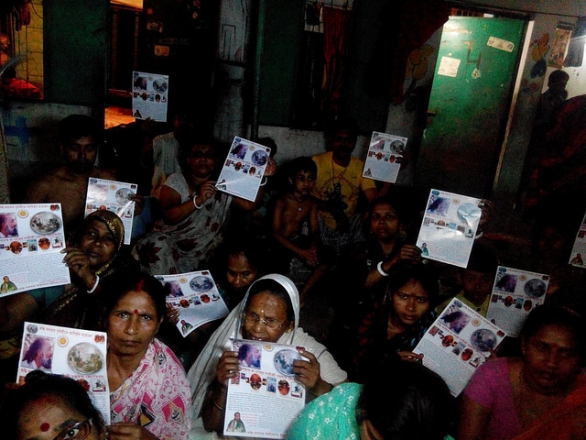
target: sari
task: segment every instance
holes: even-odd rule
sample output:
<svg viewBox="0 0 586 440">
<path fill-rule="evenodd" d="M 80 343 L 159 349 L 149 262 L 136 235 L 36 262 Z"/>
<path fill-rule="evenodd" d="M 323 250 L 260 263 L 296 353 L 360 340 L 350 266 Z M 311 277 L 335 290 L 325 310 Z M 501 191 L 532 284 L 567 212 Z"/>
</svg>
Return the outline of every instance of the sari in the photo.
<svg viewBox="0 0 586 440">
<path fill-rule="evenodd" d="M 136 369 L 118 388 L 110 393 L 111 419 L 113 424 L 122 422 L 139 424 L 158 438 L 164 440 L 176 440 L 187 439 L 191 424 L 190 414 L 190 392 L 183 368 L 169 347 L 154 338 Z"/>
<path fill-rule="evenodd" d="M 196 209 L 183 220 L 173 226 L 162 222 L 157 226 L 159 230 L 148 234 L 137 242 L 132 252 L 134 257 L 140 261 L 142 267 L 152 275 L 162 275 L 184 273 L 194 271 L 207 264 L 213 252 L 221 242 L 223 230 L 228 221 L 232 196 L 217 190 L 215 195 L 204 202 L 200 209 Z M 165 185 L 176 191 L 181 197 L 181 204 L 194 197 L 189 192 L 188 185 L 182 174 L 176 173 L 168 177 Z"/>
<path fill-rule="evenodd" d="M 210 338 L 206 345 L 188 372 L 188 379 L 192 389 L 192 411 L 191 416 L 194 423 L 194 428 L 198 430 L 198 434 L 192 433 L 191 438 L 204 438 L 205 433 L 200 415 L 204 399 L 209 385 L 215 380 L 217 364 L 224 351 L 231 350 L 230 338 L 242 338 L 240 327 L 240 318 L 246 306 L 249 292 L 256 282 L 267 279 L 273 280 L 282 285 L 289 295 L 294 311 L 294 330 L 284 333 L 276 344 L 286 344 L 301 347 L 315 355 L 320 363 L 320 374 L 322 379 L 334 386 L 346 380 L 347 374 L 338 365 L 332 356 L 325 347 L 303 331 L 299 326 L 300 304 L 298 291 L 294 283 L 288 278 L 279 274 L 271 274 L 260 278 L 250 286 L 247 293 L 242 301 L 228 316 Z M 214 436 L 208 432 L 208 436 Z"/>
<path fill-rule="evenodd" d="M 577 377 L 576 387 L 566 398 L 555 407 L 547 413 L 543 414 L 536 420 L 522 433 L 512 438 L 512 440 L 533 440 L 550 439 L 563 440 L 586 439 L 586 378 L 583 374 Z"/>
<path fill-rule="evenodd" d="M 53 325 L 91 330 L 100 330 L 101 310 L 99 306 L 97 295 L 88 294 L 86 286 L 81 285 L 75 282 L 65 286 L 62 293 L 45 311 L 41 319 L 43 323 Z M 113 258 L 94 272 L 100 277 L 100 282 L 111 274 L 129 267 L 133 263 L 121 257 L 120 252 L 124 238 L 124 227 L 122 221 L 115 213 L 105 210 L 97 210 L 86 217 L 74 236 L 74 244 L 78 243 L 82 233 L 91 221 L 98 220 L 104 223 L 115 240 L 116 250 Z"/>
</svg>

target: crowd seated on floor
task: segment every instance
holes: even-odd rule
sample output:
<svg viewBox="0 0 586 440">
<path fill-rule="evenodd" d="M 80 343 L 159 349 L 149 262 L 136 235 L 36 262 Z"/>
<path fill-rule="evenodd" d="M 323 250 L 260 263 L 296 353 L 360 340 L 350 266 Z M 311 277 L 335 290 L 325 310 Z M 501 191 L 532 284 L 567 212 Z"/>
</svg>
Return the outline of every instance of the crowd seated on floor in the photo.
<svg viewBox="0 0 586 440">
<path fill-rule="evenodd" d="M 115 214 L 100 210 L 84 219 L 77 195 L 86 190 L 88 176 L 119 178 L 115 170 L 102 170 L 93 164 L 102 135 L 86 117 L 66 117 L 60 127 L 64 166 L 32 182 L 24 202 L 61 202 L 69 234 L 64 260 L 71 273 L 72 284 L 57 289 L 21 292 L 0 298 L 0 372 L 3 385 L 14 381 L 24 321 L 106 331 L 111 342 L 107 360 L 112 402 L 128 402 L 114 407 L 108 437 L 173 438 L 204 438 L 207 431 L 221 434 L 226 405 L 226 383 L 239 375 L 239 354 L 225 347 L 234 330 L 239 337 L 301 346 L 304 359 L 295 363 L 293 373 L 315 401 L 295 420 L 289 438 L 309 438 L 317 417 L 339 416 L 348 424 L 341 431 L 323 432 L 320 438 L 381 438 L 532 439 L 545 429 L 551 438 L 584 438 L 584 392 L 584 270 L 569 264 L 569 252 L 581 221 L 576 212 L 562 218 L 549 208 L 571 202 L 585 189 L 566 182 L 559 199 L 550 185 L 543 199 L 536 201 L 530 247 L 518 248 L 519 241 L 504 242 L 491 225 L 490 206 L 499 201 L 486 201 L 482 216 L 483 235 L 476 238 L 468 266 L 460 269 L 426 258 L 426 250 L 415 245 L 425 206 L 419 206 L 414 192 L 362 177 L 363 162 L 352 155 L 359 131 L 353 120 L 341 119 L 331 127 L 327 152 L 281 164 L 270 158 L 256 200 L 245 200 L 218 190 L 215 183 L 227 149 L 200 126 L 185 124 L 168 135 L 177 166 L 170 172 L 145 166 L 143 180 L 157 186 L 136 196 L 135 222 L 146 221 L 129 246 L 121 243 L 125 227 Z M 484 316 L 489 302 L 492 279 L 499 264 L 548 274 L 550 281 L 544 304 L 532 310 L 520 337 L 501 352 L 497 349 L 473 377 L 456 408 L 441 379 L 421 365 L 423 356 L 413 350 L 453 296 Z M 183 338 L 176 326 L 179 312 L 164 305 L 164 292 L 156 276 L 184 273 L 210 269 L 230 312 L 228 317 L 203 325 Z M 106 428 L 93 411 L 84 412 L 50 393 L 42 393 L 27 383 L 20 392 L 22 404 L 34 409 L 41 398 L 61 403 L 69 412 L 93 422 L 84 427 L 89 438 L 100 438 Z M 20 437 L 45 425 L 18 409 L 10 427 Z M 403 402 L 425 405 L 423 413 L 398 415 Z M 438 426 L 434 433 L 424 429 L 414 438 L 407 433 L 409 426 Z M 374 407 L 378 399 L 388 400 L 389 419 Z M 140 335 L 135 344 L 128 344 L 123 337 L 131 331 Z M 380 359 L 393 377 L 387 381 L 381 378 Z M 566 422 L 562 430 L 550 415 L 550 409 Z M 177 388 L 172 392 L 161 385 L 171 378 Z M 142 411 L 149 412 L 150 422 L 142 426 Z M 158 156 L 164 155 L 165 144 L 157 142 Z M 14 411 L 6 399 L 1 412 Z M 373 374 L 386 385 L 378 390 Z M 483 389 L 495 382 L 494 395 Z M 153 138 L 141 133 L 141 143 Z M 171 405 L 177 417 L 167 417 Z M 404 384 L 413 378 L 413 390 Z"/>
</svg>

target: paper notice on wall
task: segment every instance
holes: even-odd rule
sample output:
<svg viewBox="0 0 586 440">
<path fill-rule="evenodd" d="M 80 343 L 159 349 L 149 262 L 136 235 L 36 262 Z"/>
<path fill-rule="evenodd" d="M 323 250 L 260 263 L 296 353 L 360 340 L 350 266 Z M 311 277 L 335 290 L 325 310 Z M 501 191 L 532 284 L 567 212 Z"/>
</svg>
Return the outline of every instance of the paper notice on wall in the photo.
<svg viewBox="0 0 586 440">
<path fill-rule="evenodd" d="M 454 58 L 444 56 L 441 59 L 437 74 L 442 76 L 455 77 L 457 76 L 458 70 L 461 60 Z"/>
<path fill-rule="evenodd" d="M 513 51 L 515 47 L 514 43 L 511 42 L 503 39 L 492 36 L 488 38 L 487 45 L 487 46 L 491 47 L 508 52 L 512 52 Z"/>
</svg>

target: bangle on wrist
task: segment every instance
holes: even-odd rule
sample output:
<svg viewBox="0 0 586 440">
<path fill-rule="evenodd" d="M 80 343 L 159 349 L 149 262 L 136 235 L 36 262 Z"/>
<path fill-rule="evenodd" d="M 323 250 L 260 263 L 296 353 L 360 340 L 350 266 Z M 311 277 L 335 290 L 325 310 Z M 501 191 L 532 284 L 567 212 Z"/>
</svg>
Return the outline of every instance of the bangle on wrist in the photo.
<svg viewBox="0 0 586 440">
<path fill-rule="evenodd" d="M 219 410 L 224 412 L 225 408 L 220 406 L 220 405 L 217 404 L 215 400 L 212 400 L 213 405 Z"/>
<path fill-rule="evenodd" d="M 196 209 L 198 210 L 202 208 L 202 205 L 198 205 L 196 202 L 197 195 L 196 194 L 193 198 L 193 203 Z"/>
<path fill-rule="evenodd" d="M 267 184 L 268 180 L 269 179 L 265 176 L 264 175 L 261 181 L 260 186 L 265 186 Z"/>
<path fill-rule="evenodd" d="M 96 275 L 96 278 L 94 284 L 92 288 L 88 290 L 87 291 L 88 294 L 92 294 L 96 289 L 98 286 L 100 279 L 99 275 Z"/>
<path fill-rule="evenodd" d="M 383 261 L 382 260 L 376 265 L 377 270 L 381 276 L 386 277 L 388 276 L 388 273 L 384 272 L 384 270 L 382 268 Z"/>
</svg>

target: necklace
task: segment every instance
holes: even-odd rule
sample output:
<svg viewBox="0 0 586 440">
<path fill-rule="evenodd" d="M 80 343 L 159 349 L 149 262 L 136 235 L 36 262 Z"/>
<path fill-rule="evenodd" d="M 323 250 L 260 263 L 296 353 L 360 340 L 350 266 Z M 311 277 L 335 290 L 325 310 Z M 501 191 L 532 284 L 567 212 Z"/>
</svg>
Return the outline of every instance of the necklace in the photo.
<svg viewBox="0 0 586 440">
<path fill-rule="evenodd" d="M 297 203 L 298 205 L 302 205 L 304 201 L 300 201 L 292 194 L 290 194 L 291 199 Z M 302 206 L 298 206 L 297 209 L 298 212 L 301 212 L 303 208 Z"/>
<path fill-rule="evenodd" d="M 344 167 L 343 168 L 342 172 L 337 175 L 335 175 L 334 168 L 335 163 L 334 158 L 332 153 L 331 160 L 332 176 L 332 180 L 336 179 L 337 180 L 341 180 L 344 176 L 347 170 L 350 163 L 350 162 Z M 341 167 L 343 166 L 339 165 L 337 166 Z"/>
</svg>

